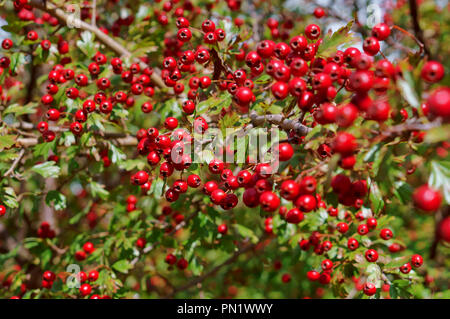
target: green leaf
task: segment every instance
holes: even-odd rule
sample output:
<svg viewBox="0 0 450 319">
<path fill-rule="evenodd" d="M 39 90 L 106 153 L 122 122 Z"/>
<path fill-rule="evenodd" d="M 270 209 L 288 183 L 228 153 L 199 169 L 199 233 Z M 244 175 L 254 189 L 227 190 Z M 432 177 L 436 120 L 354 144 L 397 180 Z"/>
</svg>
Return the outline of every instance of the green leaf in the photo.
<svg viewBox="0 0 450 319">
<path fill-rule="evenodd" d="M 119 163 L 126 159 L 126 156 L 124 152 L 120 149 L 115 146 L 111 143 L 109 143 L 109 148 L 110 152 L 111 160 L 113 163 Z"/>
<path fill-rule="evenodd" d="M 109 192 L 103 188 L 105 187 L 105 186 L 101 184 L 94 181 L 90 181 L 89 185 L 91 192 L 92 196 L 95 197 L 97 196 L 104 200 L 105 200 L 108 198 L 109 194 Z"/>
<path fill-rule="evenodd" d="M 2 200 L 3 204 L 4 204 L 10 208 L 17 208 L 20 206 L 19 205 L 16 194 L 13 188 L 11 187 L 4 187 L 3 189 L 3 193 Z"/>
<path fill-rule="evenodd" d="M 104 119 L 100 114 L 96 113 L 91 113 L 88 118 L 87 123 L 92 126 L 101 131 L 105 131 L 105 129 L 102 123 L 104 120 Z"/>
<path fill-rule="evenodd" d="M 211 97 L 208 99 L 199 103 L 196 108 L 196 114 L 199 115 L 204 114 L 202 113 L 208 112 L 208 114 L 218 114 L 224 107 L 228 107 L 231 103 L 232 102 L 231 97 L 229 94 L 224 95 L 226 94 L 216 97 Z"/>
<path fill-rule="evenodd" d="M 15 258 L 18 252 L 20 246 L 16 246 L 15 248 L 5 254 L 0 254 L 0 265 L 3 265 L 4 262 L 13 258 Z"/>
<path fill-rule="evenodd" d="M 31 114 L 35 113 L 35 109 L 37 105 L 36 103 L 29 103 L 23 106 L 18 104 L 13 104 L 8 107 L 3 113 L 4 115 L 12 113 L 15 117 L 17 117 L 26 114 Z"/>
<path fill-rule="evenodd" d="M 152 182 L 152 184 L 149 194 L 154 194 L 154 195 L 156 198 L 161 197 L 164 191 L 165 183 L 165 181 L 160 178 L 158 178 Z"/>
<path fill-rule="evenodd" d="M 63 144 L 64 144 L 64 146 L 68 147 L 74 144 L 75 144 L 75 137 L 72 132 L 68 131 L 62 134 L 60 141 L 60 145 Z"/>
<path fill-rule="evenodd" d="M 112 265 L 112 268 L 122 273 L 128 273 L 128 270 L 132 268 L 128 260 L 124 259 L 116 262 Z"/>
<path fill-rule="evenodd" d="M 36 165 L 31 168 L 31 170 L 37 173 L 46 178 L 53 177 L 55 178 L 59 176 L 61 170 L 59 166 L 55 165 L 56 163 L 53 161 L 49 161 L 41 164 Z"/>
<path fill-rule="evenodd" d="M 49 154 L 50 149 L 51 150 L 55 150 L 56 144 L 56 138 L 54 141 L 37 144 L 34 148 L 33 152 L 33 156 L 36 157 L 42 156 L 46 158 Z"/>
<path fill-rule="evenodd" d="M 249 238 L 253 243 L 256 243 L 258 241 L 258 237 L 256 236 L 252 230 L 240 224 L 234 224 L 234 227 L 239 234 L 243 237 L 245 238 Z"/>
<path fill-rule="evenodd" d="M 46 197 L 45 200 L 48 206 L 49 206 L 53 205 L 56 210 L 62 210 L 66 208 L 67 207 L 66 198 L 64 195 L 59 192 L 55 190 L 52 190 L 48 192 Z"/>
<path fill-rule="evenodd" d="M 410 184 L 407 183 L 403 181 L 398 181 L 394 183 L 394 187 L 393 192 L 396 197 L 404 204 L 406 204 L 410 201 L 412 194 L 413 190 Z"/>
<path fill-rule="evenodd" d="M 30 238 L 26 238 L 25 237 L 23 246 L 27 249 L 31 249 L 35 247 L 39 246 L 42 241 L 43 240 L 39 238 L 35 238 L 31 237 Z"/>
<path fill-rule="evenodd" d="M 15 144 L 15 140 L 16 136 L 14 135 L 2 135 L 4 136 L 0 136 L 0 151 L 2 151 L 6 148 L 9 148 Z"/>
<path fill-rule="evenodd" d="M 404 257 L 399 257 L 392 260 L 383 267 L 388 268 L 396 268 L 400 267 L 405 264 L 408 260 L 408 257 L 406 256 L 402 256 Z"/>
<path fill-rule="evenodd" d="M 429 178 L 428 183 L 432 188 L 439 189 L 443 195 L 446 203 L 450 203 L 450 161 L 431 161 L 430 166 L 430 170 L 431 170 Z"/>
<path fill-rule="evenodd" d="M 371 263 L 367 266 L 366 271 L 367 275 L 368 273 L 367 281 L 373 283 L 378 288 L 380 288 L 382 283 L 381 276 L 382 272 L 380 267 L 375 263 Z"/>
<path fill-rule="evenodd" d="M 32 21 L 22 21 L 17 18 L 17 16 L 11 17 L 11 15 L 8 15 L 7 21 L 8 23 L 0 27 L 4 30 L 4 31 L 16 34 L 20 34 L 20 33 L 24 28 L 26 26 L 34 22 Z"/>
<path fill-rule="evenodd" d="M 141 170 L 145 168 L 146 164 L 145 162 L 139 159 L 131 159 L 129 160 L 122 161 L 119 163 L 119 167 L 127 171 L 131 171 L 137 169 L 137 170 Z"/>
<path fill-rule="evenodd" d="M 425 136 L 425 142 L 430 143 L 438 143 L 444 141 L 449 141 L 450 139 L 450 125 L 446 124 L 448 125 L 444 125 L 433 128 L 427 131 L 427 133 Z"/>
<path fill-rule="evenodd" d="M 27 62 L 27 58 L 25 57 L 29 54 L 19 53 L 15 53 L 11 55 L 11 59 L 10 70 L 12 73 L 13 75 L 16 71 L 16 69 L 18 66 L 22 66 L 26 64 Z"/>
<path fill-rule="evenodd" d="M 48 249 L 46 249 L 42 252 L 40 254 L 40 258 L 41 264 L 44 269 L 48 267 L 47 266 L 51 259 L 52 255 L 52 251 L 49 247 Z"/>
<path fill-rule="evenodd" d="M 94 41 L 94 34 L 88 31 L 84 31 L 81 35 L 81 39 L 76 42 L 77 46 L 87 57 L 91 58 L 95 55 L 96 51 Z"/>
<path fill-rule="evenodd" d="M 371 179 L 370 184 L 370 191 L 369 198 L 371 202 L 371 207 L 374 214 L 376 214 L 382 210 L 384 206 L 384 201 L 381 193 L 377 183 Z"/>
<path fill-rule="evenodd" d="M 338 47 L 348 47 L 354 44 L 360 40 L 354 34 L 350 32 L 354 22 L 354 20 L 351 20 L 344 26 L 340 28 L 334 33 L 328 33 L 324 38 L 322 43 L 319 47 L 317 53 L 318 55 L 327 57 L 333 54 L 337 51 Z"/>
</svg>

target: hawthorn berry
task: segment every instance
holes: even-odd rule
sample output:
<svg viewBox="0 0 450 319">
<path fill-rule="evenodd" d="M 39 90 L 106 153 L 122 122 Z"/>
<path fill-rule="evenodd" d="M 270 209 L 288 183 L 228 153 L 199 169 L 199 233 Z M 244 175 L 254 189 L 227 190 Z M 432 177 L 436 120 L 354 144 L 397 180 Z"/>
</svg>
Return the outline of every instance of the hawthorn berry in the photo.
<svg viewBox="0 0 450 319">
<path fill-rule="evenodd" d="M 4 216 L 6 213 L 6 209 L 4 205 L 0 205 L 0 217 Z"/>
<path fill-rule="evenodd" d="M 82 284 L 79 290 L 80 290 L 81 295 L 84 297 L 90 295 L 92 291 L 92 288 L 90 284 Z"/>
<path fill-rule="evenodd" d="M 393 234 L 391 230 L 386 228 L 380 231 L 380 236 L 382 239 L 387 240 L 391 239 L 393 236 Z"/>
<path fill-rule="evenodd" d="M 439 191 L 435 190 L 427 185 L 423 185 L 415 189 L 413 196 L 413 200 L 416 207 L 424 211 L 428 212 L 432 212 L 437 210 L 440 206 L 442 201 L 442 197 Z"/>
<path fill-rule="evenodd" d="M 376 262 L 378 259 L 378 255 L 377 251 L 373 249 L 370 249 L 365 252 L 365 257 L 367 261 L 372 262 Z"/>
<path fill-rule="evenodd" d="M 411 265 L 408 261 L 408 263 L 406 263 L 399 268 L 402 273 L 404 274 L 408 274 L 411 270 Z"/>
<path fill-rule="evenodd" d="M 416 254 L 411 257 L 411 261 L 410 263 L 413 267 L 418 268 L 423 265 L 423 257 L 420 255 Z"/>
<path fill-rule="evenodd" d="M 424 81 L 431 83 L 436 83 L 440 81 L 441 81 L 444 76 L 445 72 L 444 68 L 441 63 L 440 63 L 436 61 L 428 61 L 422 68 L 421 72 L 421 76 Z"/>
<path fill-rule="evenodd" d="M 368 296 L 373 296 L 376 292 L 377 288 L 376 287 L 373 283 L 367 282 L 366 282 L 363 287 L 363 292 Z"/>
</svg>

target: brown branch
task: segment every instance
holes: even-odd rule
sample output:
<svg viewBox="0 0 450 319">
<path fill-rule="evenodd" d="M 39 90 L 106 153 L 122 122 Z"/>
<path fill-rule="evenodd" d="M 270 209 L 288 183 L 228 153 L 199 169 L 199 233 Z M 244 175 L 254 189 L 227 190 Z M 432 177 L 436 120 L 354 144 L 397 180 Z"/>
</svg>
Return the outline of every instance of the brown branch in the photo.
<svg viewBox="0 0 450 319">
<path fill-rule="evenodd" d="M 437 120 L 429 123 L 412 122 L 414 121 L 407 122 L 394 126 L 391 127 L 385 130 L 381 135 L 381 137 L 387 137 L 391 135 L 400 134 L 404 132 L 417 131 L 425 131 L 441 126 L 442 123 L 440 119 Z"/>
<path fill-rule="evenodd" d="M 277 125 L 284 130 L 288 131 L 293 129 L 298 135 L 303 136 L 307 135 L 312 129 L 304 125 L 299 121 L 286 119 L 282 114 L 271 114 L 258 116 L 256 112 L 251 112 L 250 115 L 251 122 L 253 126 L 260 126 L 264 124 L 264 122 L 269 122 L 269 123 Z"/>
<path fill-rule="evenodd" d="M 192 219 L 199 214 L 200 210 L 196 210 L 195 212 L 191 214 L 184 220 L 175 226 L 173 230 L 170 232 L 165 235 L 167 236 L 171 236 L 186 225 Z M 143 249 L 142 254 L 146 254 L 148 253 L 156 247 L 160 242 L 161 241 L 157 241 Z M 131 266 L 133 266 L 139 261 L 139 257 L 135 257 L 130 263 Z"/>
<path fill-rule="evenodd" d="M 96 0 L 93 0 L 92 7 L 92 11 L 91 16 L 92 14 L 91 20 L 91 24 L 92 26 L 96 26 L 96 15 L 97 17 L 96 9 L 97 5 Z"/>
<path fill-rule="evenodd" d="M 21 149 L 21 150 L 18 155 L 18 156 L 14 161 L 9 169 L 5 172 L 4 177 L 7 177 L 12 174 L 15 169 L 24 155 L 25 153 L 25 149 Z"/>
<path fill-rule="evenodd" d="M 134 146 L 138 144 L 138 141 L 136 137 L 125 135 L 115 134 L 119 136 L 112 136 L 119 145 L 124 146 Z M 17 139 L 17 143 L 22 146 L 25 147 L 30 147 L 39 144 L 39 142 L 38 138 L 34 138 L 30 137 L 31 138 L 21 138 Z"/>
<path fill-rule="evenodd" d="M 47 239 L 46 242 L 47 245 L 59 255 L 63 255 L 64 254 L 68 251 L 69 247 L 67 246 L 63 248 L 60 248 L 51 242 L 52 241 Z"/>
<path fill-rule="evenodd" d="M 35 91 L 37 76 L 38 76 L 37 67 L 33 62 L 33 56 L 34 55 L 30 54 L 31 59 L 30 66 L 29 74 L 30 78 L 29 82 L 27 86 L 27 92 L 25 101 L 25 105 L 31 102 L 32 100 L 34 89 Z"/>
<path fill-rule="evenodd" d="M 186 290 L 202 282 L 206 279 L 216 274 L 220 270 L 224 267 L 236 261 L 238 257 L 247 252 L 255 248 L 258 243 L 262 241 L 262 237 L 257 243 L 248 244 L 238 250 L 233 255 L 223 262 L 204 274 L 194 279 L 183 285 L 176 288 L 168 297 L 172 297 L 179 292 Z"/>
<path fill-rule="evenodd" d="M 431 54 L 429 48 L 428 48 L 424 39 L 423 31 L 420 26 L 419 19 L 418 11 L 417 2 L 416 0 L 411 0 L 407 1 L 409 2 L 410 13 L 413 23 L 414 32 L 416 37 L 421 43 L 423 47 L 422 47 L 426 55 L 430 56 L 431 58 Z"/>
</svg>

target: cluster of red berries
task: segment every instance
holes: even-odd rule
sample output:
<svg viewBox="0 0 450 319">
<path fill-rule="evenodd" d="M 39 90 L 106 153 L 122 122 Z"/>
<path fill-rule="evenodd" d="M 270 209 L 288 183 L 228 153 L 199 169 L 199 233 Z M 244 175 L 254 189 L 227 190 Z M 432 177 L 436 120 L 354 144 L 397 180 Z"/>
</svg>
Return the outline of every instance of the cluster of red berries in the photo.
<svg viewBox="0 0 450 319">
<path fill-rule="evenodd" d="M 149 97 L 153 96 L 154 90 L 151 78 L 153 71 L 150 67 L 141 69 L 140 64 L 134 63 L 125 71 L 122 65 L 122 60 L 118 58 L 113 58 L 110 64 L 112 69 L 115 74 L 120 74 L 124 83 L 130 86 L 130 92 L 120 91 L 115 92 L 109 98 L 106 92 L 110 88 L 111 84 L 110 79 L 106 77 L 97 77 L 107 66 L 107 56 L 97 51 L 93 58 L 93 62 L 88 67 L 90 78 L 85 74 L 81 72 L 77 75 L 73 69 L 65 69 L 62 64 L 55 65 L 48 75 L 49 84 L 46 86 L 47 94 L 43 95 L 41 99 L 41 103 L 49 108 L 45 115 L 47 120 L 53 122 L 58 122 L 62 117 L 70 115 L 74 118 L 69 127 L 72 133 L 77 136 L 81 135 L 83 131 L 83 125 L 87 120 L 90 114 L 98 110 L 100 112 L 104 114 L 110 114 L 116 106 L 122 106 L 126 108 L 130 108 L 135 104 L 135 100 L 134 96 L 144 94 Z M 58 92 L 62 84 L 66 87 L 65 92 L 67 98 L 72 100 L 83 99 L 82 108 L 76 110 L 74 114 L 68 114 L 65 107 L 55 108 L 51 106 L 55 103 L 54 97 Z M 41 121 L 37 127 L 46 142 L 50 142 L 54 140 L 56 136 L 54 131 L 49 128 L 49 124 L 45 121 Z M 87 93 L 83 91 L 83 87 L 89 86 L 90 81 L 95 81 L 98 91 L 91 99 L 87 98 Z M 153 108 L 151 102 L 146 102 L 142 104 L 142 111 L 146 113 L 151 112 Z M 102 158 L 106 167 L 111 164 L 106 154 L 102 154 Z M 69 86 L 73 80 L 76 86 Z"/>
<path fill-rule="evenodd" d="M 180 106 L 187 119 L 192 121 L 194 133 L 206 133 L 210 124 L 205 117 L 195 115 L 199 101 L 205 91 L 216 88 L 231 95 L 233 103 L 222 115 L 233 108 L 239 113 L 247 113 L 256 98 L 255 93 L 270 89 L 271 96 L 277 101 L 292 99 L 305 116 L 308 112 L 313 116 L 304 117 L 302 124 L 310 126 L 334 124 L 343 129 L 351 127 L 359 117 L 382 124 L 390 119 L 398 120 L 397 112 L 391 107 L 387 95 L 388 89 L 402 77 L 401 70 L 385 58 L 375 62 L 374 56 L 380 52 L 382 42 L 390 36 L 391 29 L 386 23 L 379 23 L 372 28 L 370 36 L 364 39 L 361 51 L 354 47 L 338 50 L 330 57 L 320 56 L 320 47 L 323 43 L 321 27 L 315 24 L 306 25 L 303 35 L 290 36 L 294 24 L 289 18 L 281 24 L 272 17 L 266 21 L 273 40 L 260 40 L 251 50 L 248 43 L 244 43 L 233 52 L 234 59 L 245 65 L 234 70 L 225 61 L 217 61 L 219 55 L 215 50 L 227 37 L 226 32 L 209 19 L 203 21 L 200 29 L 192 28 L 183 11 L 200 11 L 189 1 L 184 1 L 182 6 L 175 7 L 176 0 L 162 3 L 162 9 L 154 9 L 156 20 L 162 25 L 168 25 L 170 15 L 175 16 L 177 31 L 165 38 L 161 77 L 164 84 L 184 99 L 187 84 L 187 97 Z M 265 212 L 272 213 L 278 210 L 280 217 L 290 224 L 300 224 L 308 213 L 321 209 L 327 211 L 329 217 L 338 217 L 339 209 L 328 205 L 316 191 L 318 181 L 312 176 L 301 176 L 278 180 L 272 166 L 266 163 L 251 165 L 248 158 L 247 168 L 236 172 L 221 159 L 215 158 L 208 163 L 208 173 L 201 179 L 198 174 L 182 175 L 192 164 L 192 156 L 185 151 L 193 142 L 193 135 L 180 127 L 176 117 L 166 117 L 163 128 L 141 128 L 136 133 L 138 154 L 145 157 L 152 170 L 140 170 L 130 176 L 131 183 L 140 187 L 143 194 L 147 194 L 155 177 L 153 173 L 159 168 L 159 176 L 169 183 L 163 197 L 171 204 L 191 189 L 200 189 L 212 203 L 228 211 L 239 204 L 238 193 L 242 190 L 242 203 L 249 208 L 259 207 Z M 154 108 L 150 98 L 154 96 L 153 69 L 137 62 L 126 66 L 117 56 L 109 60 L 103 52 L 96 52 L 85 71 L 64 67 L 71 61 L 68 42 L 60 37 L 57 46 L 61 58 L 48 74 L 47 94 L 41 97 L 41 103 L 49 109 L 45 113 L 46 121 L 39 122 L 37 128 L 46 143 L 56 139 L 55 131 L 48 122 L 59 126 L 62 118 L 70 118 L 70 130 L 77 138 L 84 132 L 90 113 L 99 112 L 111 119 L 118 108 L 132 108 L 138 95 L 147 97 L 140 107 L 143 113 L 151 113 Z M 330 222 L 328 232 L 332 235 L 336 230 L 338 238 L 352 234 L 347 240 L 347 250 L 354 251 L 360 247 L 359 238 L 375 235 L 378 222 L 375 217 L 369 217 L 360 212 L 341 211 L 340 222 Z M 358 142 L 353 134 L 343 131 L 329 136 L 331 141 L 320 145 L 316 152 L 322 160 L 334 154 L 339 154 L 339 166 L 345 170 L 353 170 L 358 150 Z M 331 179 L 331 186 L 341 205 L 357 209 L 362 207 L 369 191 L 366 179 L 352 180 L 342 172 Z M 412 110 L 414 116 L 425 115 L 430 121 L 439 118 L 446 122 L 450 122 L 450 87 L 441 87 L 432 92 L 418 110 Z M 414 190 L 413 200 L 416 207 L 428 213 L 440 209 L 443 195 L 426 184 Z M 314 230 L 308 238 L 302 239 L 298 243 L 303 252 L 313 248 L 314 254 L 323 255 L 334 247 L 329 235 Z M 14 7 L 20 19 L 58 26 L 58 20 L 46 13 L 36 18 L 27 0 L 14 0 Z M 294 145 L 302 142 L 304 137 L 290 131 L 288 140 L 272 147 L 281 162 L 290 161 L 294 155 Z M 339 264 L 328 258 L 321 261 L 320 269 L 307 272 L 308 279 L 325 285 L 331 282 L 334 268 Z M 444 67 L 438 61 L 427 61 L 421 71 L 421 79 L 430 84 L 439 83 L 444 77 Z M 95 282 L 98 278 L 98 270 L 93 270 L 88 273 L 80 272 L 81 296 L 92 295 L 92 286 L 85 281 Z M 165 205 L 161 219 L 171 217 L 173 223 L 166 228 L 167 233 L 184 220 L 184 216 Z M 399 244 L 390 242 L 394 235 L 390 228 L 382 228 L 377 236 L 389 243 L 388 248 L 392 254 L 403 249 Z M 62 89 L 69 100 L 82 100 L 82 107 L 73 111 L 59 105 L 58 93 Z M 135 20 L 131 15 L 114 21 L 110 30 L 116 37 Z M 407 274 L 424 263 L 421 255 L 413 255 L 410 260 L 399 268 L 400 273 Z M 197 65 L 205 69 L 216 62 L 224 63 L 217 78 L 198 74 Z M 189 266 L 189 261 L 170 253 L 164 258 L 167 264 L 183 270 Z M 75 260 L 82 261 L 95 251 L 93 243 L 87 242 L 75 254 Z M 450 242 L 450 216 L 441 221 L 438 232 L 441 239 Z M 111 78 L 101 76 L 107 68 L 119 77 L 126 89 L 114 90 Z M 350 102 L 336 105 L 335 99 L 342 87 L 352 94 Z M 54 238 L 55 233 L 45 221 L 38 230 L 39 238 Z M 382 250 L 367 249 L 363 255 L 368 262 L 376 263 Z M 43 276 L 42 287 L 50 289 L 57 275 L 47 270 Z M 126 210 L 131 213 L 137 209 L 138 197 L 131 195 L 126 198 Z M 366 282 L 360 287 L 366 295 L 373 296 L 378 288 L 372 283 Z M 261 89 L 254 80 L 265 72 L 269 77 L 269 86 Z M 264 229 L 267 234 L 273 234 L 273 216 L 264 219 Z M 105 167 L 112 165 L 106 148 L 99 152 Z M 87 216 L 91 228 L 97 224 L 97 216 L 93 207 Z M 40 35 L 34 30 L 29 30 L 26 35 L 28 41 L 37 43 Z M 227 0 L 228 7 L 233 11 L 240 10 L 241 0 Z M 7 55 L 0 59 L 1 72 L 10 66 L 11 60 Z M 412 131 L 411 137 L 416 143 L 423 140 L 424 132 Z M 14 49 L 13 40 L 6 39 L 1 43 L 4 50 Z M 92 18 L 89 6 L 84 6 L 82 10 L 82 20 Z M 139 237 L 134 245 L 143 250 L 147 243 L 145 237 Z M 226 223 L 217 226 L 217 232 L 225 236 L 229 230 Z M 323 8 L 316 8 L 313 15 L 319 19 L 327 15 Z M 50 50 L 52 43 L 45 39 L 40 42 L 41 50 Z M 410 115 L 406 109 L 399 109 L 401 121 L 406 121 Z M 91 95 L 83 89 L 93 82 L 97 91 Z M 291 274 L 282 274 L 282 283 L 291 282 Z M 239 27 L 245 22 L 240 18 L 234 18 L 234 24 Z M 201 35 L 202 44 L 195 47 L 192 43 Z M 57 162 L 59 157 L 53 154 L 47 160 Z M 6 208 L 0 204 L 0 217 L 6 213 Z M 93 294 L 92 299 L 109 298 Z M 148 62 L 148 58 L 141 58 L 141 62 Z M 178 173 L 180 177 L 170 181 Z"/>
<path fill-rule="evenodd" d="M 56 279 L 56 274 L 51 271 L 46 271 L 43 273 L 42 288 L 51 289 L 53 285 L 54 280 Z"/>
<path fill-rule="evenodd" d="M 170 266 L 176 265 L 178 269 L 183 270 L 187 268 L 189 264 L 187 260 L 184 258 L 177 259 L 177 258 L 174 254 L 168 253 L 165 258 L 165 262 Z"/>
<path fill-rule="evenodd" d="M 89 255 L 93 253 L 95 249 L 94 244 L 91 242 L 87 242 L 83 245 L 82 250 L 75 251 L 75 259 L 79 261 L 82 261 L 86 259 L 87 257 L 87 255 Z"/>
<path fill-rule="evenodd" d="M 37 232 L 37 235 L 41 238 L 50 238 L 50 239 L 55 237 L 55 232 L 51 227 L 49 223 L 44 221 L 45 222 L 42 222 Z"/>
</svg>

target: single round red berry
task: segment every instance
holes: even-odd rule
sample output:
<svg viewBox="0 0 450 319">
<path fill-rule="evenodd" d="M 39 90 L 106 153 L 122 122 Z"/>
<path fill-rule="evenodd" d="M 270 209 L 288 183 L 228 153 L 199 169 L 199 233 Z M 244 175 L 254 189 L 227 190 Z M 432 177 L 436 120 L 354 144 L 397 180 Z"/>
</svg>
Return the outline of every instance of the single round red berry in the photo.
<svg viewBox="0 0 450 319">
<path fill-rule="evenodd" d="M 442 201 L 442 197 L 439 191 L 435 190 L 427 185 L 422 185 L 415 190 L 413 194 L 413 200 L 416 207 L 424 211 L 430 212 L 435 211 L 440 207 Z"/>
</svg>

